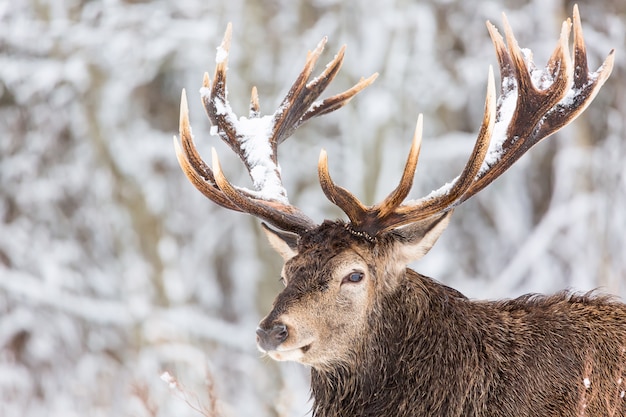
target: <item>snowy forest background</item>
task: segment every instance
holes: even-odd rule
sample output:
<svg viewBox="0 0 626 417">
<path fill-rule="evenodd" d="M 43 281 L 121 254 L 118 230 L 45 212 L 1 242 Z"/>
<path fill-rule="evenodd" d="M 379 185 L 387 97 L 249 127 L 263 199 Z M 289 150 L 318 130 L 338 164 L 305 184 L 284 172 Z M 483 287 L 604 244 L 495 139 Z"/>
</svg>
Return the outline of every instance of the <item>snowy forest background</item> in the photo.
<svg viewBox="0 0 626 417">
<path fill-rule="evenodd" d="M 348 47 L 344 66 L 329 93 L 341 92 L 362 77 L 379 71 L 379 79 L 341 111 L 310 122 L 281 147 L 282 168 L 290 199 L 317 220 L 341 215 L 324 197 L 317 182 L 316 163 L 321 146 L 328 150 L 333 178 L 370 204 L 384 197 L 397 184 L 418 113 L 424 113 L 425 137 L 412 198 L 424 195 L 456 176 L 468 157 L 482 116 L 488 64 L 497 65 L 484 20 L 502 28 L 501 12 L 505 10 L 521 46 L 533 49 L 536 62 L 543 66 L 557 42 L 561 22 L 572 13 L 573 2 L 558 0 L 513 1 L 461 0 L 351 2 L 336 0 L 153 0 L 0 0 L 0 416 L 195 416 L 194 407 L 210 407 L 211 377 L 224 415 L 303 416 L 310 409 L 307 369 L 296 364 L 276 364 L 256 352 L 254 330 L 279 290 L 280 257 L 269 249 L 257 220 L 217 207 L 192 188 L 177 165 L 171 138 L 176 133 L 181 88 L 188 89 L 192 125 L 201 151 L 208 159 L 210 147 L 216 145 L 229 179 L 242 185 L 249 181 L 234 156 L 212 136 L 197 94 L 204 70 L 213 73 L 215 54 L 229 20 L 234 26 L 229 69 L 229 95 L 236 112 L 245 113 L 251 86 L 258 85 L 262 109 L 271 114 L 300 70 L 306 55 L 325 34 L 330 38 L 319 69 L 346 43 Z M 597 68 L 612 48 L 617 49 L 614 73 L 589 109 L 575 123 L 532 150 L 498 181 L 458 209 L 440 242 L 415 268 L 475 298 L 512 297 L 528 292 L 551 292 L 564 288 L 586 291 L 595 288 L 626 296 L 626 4 L 623 0 L 579 1 L 591 68 Z M 177 379 L 178 385 L 160 379 L 165 370 Z"/>
</svg>

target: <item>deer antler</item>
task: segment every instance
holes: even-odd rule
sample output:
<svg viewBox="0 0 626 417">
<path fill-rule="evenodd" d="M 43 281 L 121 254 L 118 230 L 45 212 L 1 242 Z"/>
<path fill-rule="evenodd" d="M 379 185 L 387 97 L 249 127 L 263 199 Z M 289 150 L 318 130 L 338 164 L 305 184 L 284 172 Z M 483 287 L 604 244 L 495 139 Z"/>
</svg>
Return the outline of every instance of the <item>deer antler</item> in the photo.
<svg viewBox="0 0 626 417">
<path fill-rule="evenodd" d="M 504 23 L 507 48 L 502 37 L 491 23 L 486 23 L 498 56 L 501 78 L 501 93 L 496 105 L 493 73 L 490 67 L 485 110 L 482 125 L 473 151 L 463 171 L 451 184 L 447 184 L 424 198 L 402 204 L 410 190 L 419 152 L 422 122 L 420 114 L 411 149 L 400 184 L 383 202 L 371 207 L 365 206 L 347 190 L 336 185 L 329 176 L 326 153 L 322 151 L 318 165 L 320 182 L 327 197 L 347 214 L 354 229 L 371 236 L 449 211 L 481 190 L 498 177 L 537 142 L 555 132 L 572 121 L 588 106 L 611 73 L 614 57 L 613 49 L 600 68 L 594 72 L 589 72 L 578 7 L 574 6 L 573 16 L 574 36 L 574 61 L 572 65 L 568 44 L 572 24 L 569 19 L 563 23 L 560 39 L 544 70 L 535 69 L 531 54 L 523 54 L 504 15 Z"/>
<path fill-rule="evenodd" d="M 345 105 L 354 96 L 373 82 L 378 74 L 362 79 L 354 86 L 344 92 L 321 101 L 316 101 L 337 74 L 342 64 L 345 50 L 345 45 L 319 76 L 309 81 L 312 71 L 323 50 L 327 40 L 323 38 L 313 52 L 309 52 L 304 67 L 279 107 L 273 114 L 261 117 L 256 87 L 252 89 L 249 118 L 237 118 L 227 99 L 226 74 L 232 27 L 229 23 L 216 57 L 217 64 L 212 85 L 205 72 L 201 93 L 204 107 L 216 133 L 221 137 L 242 160 L 253 182 L 253 190 L 233 186 L 225 177 L 214 148 L 212 154 L 212 170 L 201 158 L 194 144 L 189 121 L 186 95 L 184 89 L 181 100 L 180 133 L 182 148 L 175 137 L 173 138 L 179 164 L 190 181 L 209 199 L 226 208 L 251 214 L 285 231 L 300 233 L 315 227 L 314 222 L 298 209 L 290 204 L 283 186 L 277 156 L 277 147 L 295 131 L 301 124 L 314 117 L 329 113 Z"/>
</svg>

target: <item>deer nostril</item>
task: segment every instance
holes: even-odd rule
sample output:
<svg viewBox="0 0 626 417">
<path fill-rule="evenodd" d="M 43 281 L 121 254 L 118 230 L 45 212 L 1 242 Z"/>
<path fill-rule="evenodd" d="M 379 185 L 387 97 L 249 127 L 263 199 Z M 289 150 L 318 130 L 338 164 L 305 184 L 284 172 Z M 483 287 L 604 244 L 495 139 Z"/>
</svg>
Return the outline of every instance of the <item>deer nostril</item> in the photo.
<svg viewBox="0 0 626 417">
<path fill-rule="evenodd" d="M 282 343 L 286 340 L 289 335 L 287 326 L 281 323 L 279 323 L 274 325 L 271 329 L 267 330 L 262 327 L 258 327 L 256 331 L 257 337 L 257 345 L 265 351 L 274 350 Z"/>
<path fill-rule="evenodd" d="M 278 324 L 273 327 L 270 333 L 271 337 L 273 337 L 278 344 L 279 344 L 286 340 L 288 336 L 288 333 L 287 326 L 281 323 L 282 324 Z"/>
</svg>

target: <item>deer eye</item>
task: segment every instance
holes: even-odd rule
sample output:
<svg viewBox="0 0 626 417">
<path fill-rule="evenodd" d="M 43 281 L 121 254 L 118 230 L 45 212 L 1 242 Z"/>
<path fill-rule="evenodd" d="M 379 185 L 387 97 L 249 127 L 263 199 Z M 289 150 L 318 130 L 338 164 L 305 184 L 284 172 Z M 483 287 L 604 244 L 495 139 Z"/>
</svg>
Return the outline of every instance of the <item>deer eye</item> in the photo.
<svg viewBox="0 0 626 417">
<path fill-rule="evenodd" d="M 342 283 L 342 284 L 347 283 L 358 283 L 363 280 L 364 274 L 365 273 L 356 271 L 357 272 L 352 272 L 343 278 Z"/>
</svg>

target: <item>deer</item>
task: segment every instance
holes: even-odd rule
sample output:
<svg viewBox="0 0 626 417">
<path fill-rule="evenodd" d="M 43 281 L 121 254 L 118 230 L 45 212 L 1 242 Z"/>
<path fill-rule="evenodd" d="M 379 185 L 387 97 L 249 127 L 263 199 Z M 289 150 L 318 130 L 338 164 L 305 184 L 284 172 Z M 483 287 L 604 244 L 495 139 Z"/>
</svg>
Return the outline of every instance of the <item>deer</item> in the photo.
<svg viewBox="0 0 626 417">
<path fill-rule="evenodd" d="M 288 201 L 277 156 L 278 146 L 308 120 L 337 110 L 375 81 L 377 74 L 359 80 L 352 88 L 324 99 L 318 99 L 340 70 L 346 49 L 344 45 L 318 77 L 310 77 L 328 39 L 324 38 L 307 56 L 305 65 L 276 111 L 261 117 L 257 89 L 252 89 L 249 116 L 237 118 L 227 98 L 226 75 L 232 28 L 229 24 L 218 52 L 213 80 L 205 73 L 200 96 L 214 132 L 238 155 L 251 177 L 253 188 L 235 186 L 226 178 L 214 147 L 210 167 L 199 154 L 191 132 L 186 94 L 182 92 L 179 138 L 173 137 L 177 159 L 188 180 L 208 199 L 225 208 L 259 218 L 270 244 L 284 260 L 281 276 L 284 286 L 256 330 L 257 349 L 276 361 L 295 361 L 310 368 L 313 416 L 438 416 L 523 417 L 626 416 L 625 382 L 626 348 L 626 304 L 607 294 L 564 291 L 550 295 L 527 294 L 517 298 L 491 301 L 470 299 L 458 291 L 407 267 L 427 254 L 448 225 L 455 208 L 493 182 L 534 145 L 570 123 L 587 108 L 611 73 L 614 57 L 613 49 L 596 72 L 589 71 L 579 11 L 574 5 L 573 18 L 563 22 L 557 45 L 543 70 L 534 66 L 531 52 L 522 51 L 504 14 L 504 36 L 488 21 L 487 28 L 496 52 L 500 75 L 500 92 L 497 99 L 493 69 L 489 68 L 484 114 L 473 150 L 460 174 L 452 182 L 421 198 L 407 201 L 420 151 L 423 122 L 420 114 L 399 184 L 379 203 L 369 206 L 330 178 L 327 153 L 322 149 L 318 163 L 319 181 L 324 195 L 344 212 L 348 220 L 325 220 L 319 225 Z M 573 27 L 572 56 L 569 39 Z"/>
</svg>

